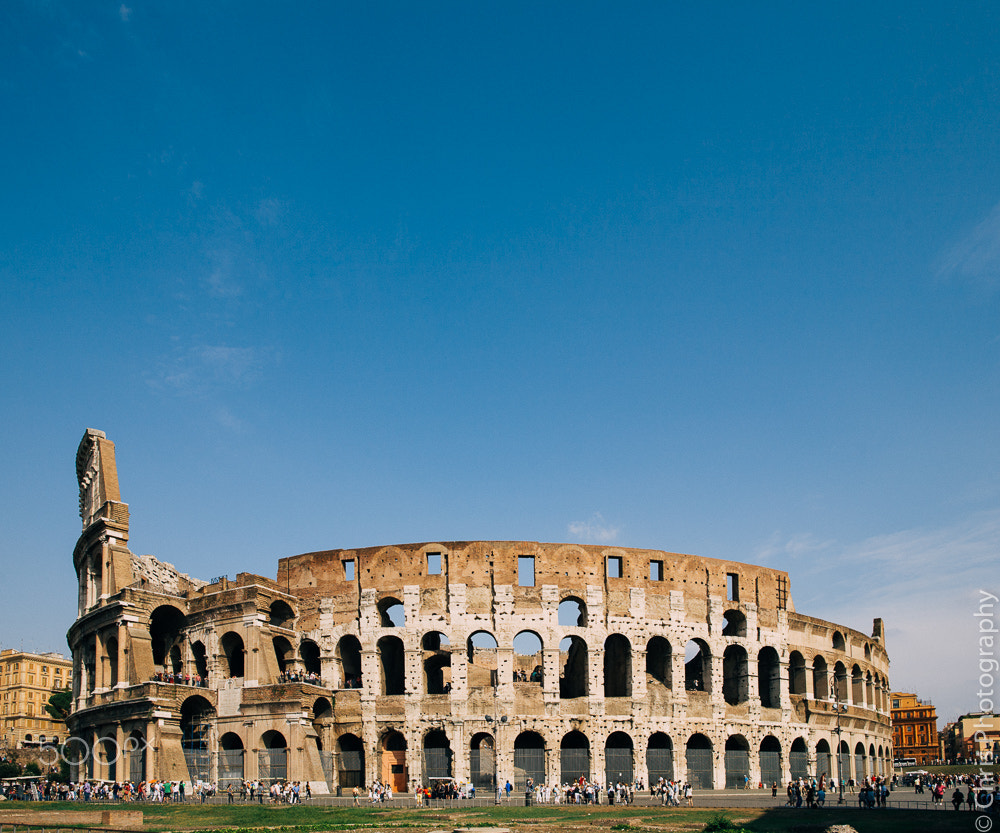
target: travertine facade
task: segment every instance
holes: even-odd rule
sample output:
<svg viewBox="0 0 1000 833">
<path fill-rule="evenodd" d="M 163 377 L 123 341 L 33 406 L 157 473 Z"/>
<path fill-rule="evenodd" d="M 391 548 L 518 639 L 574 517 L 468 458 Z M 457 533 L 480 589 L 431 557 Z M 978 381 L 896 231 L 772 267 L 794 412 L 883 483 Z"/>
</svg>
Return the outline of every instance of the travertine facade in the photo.
<svg viewBox="0 0 1000 833">
<path fill-rule="evenodd" d="M 582 775 L 597 781 L 678 777 L 704 787 L 784 780 L 805 773 L 839 774 L 832 755 L 840 744 L 844 777 L 885 772 L 892 757 L 886 655 L 881 619 L 869 635 L 794 612 L 787 573 L 762 567 L 650 550 L 527 542 L 443 542 L 312 553 L 279 560 L 276 580 L 248 574 L 201 583 L 147 556 L 137 559 L 128 549 L 128 508 L 120 499 L 112 442 L 88 429 L 76 455 L 84 531 L 73 555 L 80 582 L 79 617 L 68 635 L 75 662 L 74 735 L 98 751 L 88 764 L 94 777 L 228 780 L 259 777 L 311 781 L 314 792 L 386 779 L 400 792 L 442 776 L 488 788 L 498 780 L 564 782 Z"/>
</svg>

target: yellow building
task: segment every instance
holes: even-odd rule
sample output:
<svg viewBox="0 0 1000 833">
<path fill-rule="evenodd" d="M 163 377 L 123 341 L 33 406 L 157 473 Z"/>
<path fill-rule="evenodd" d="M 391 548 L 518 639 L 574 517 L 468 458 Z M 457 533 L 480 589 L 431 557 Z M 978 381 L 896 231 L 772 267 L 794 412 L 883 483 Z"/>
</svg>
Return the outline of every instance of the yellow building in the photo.
<svg viewBox="0 0 1000 833">
<path fill-rule="evenodd" d="M 993 763 L 1000 757 L 1000 715 L 980 712 L 963 715 L 957 719 L 953 729 L 954 756 L 964 762 Z"/>
<path fill-rule="evenodd" d="M 58 743 L 66 740 L 67 730 L 64 722 L 53 719 L 45 708 L 53 691 L 64 689 L 72 686 L 72 660 L 56 653 L 34 653 L 5 649 L 0 652 L 0 745 L 4 748 L 30 748 L 49 743 Z"/>
<path fill-rule="evenodd" d="M 896 759 L 914 759 L 917 764 L 927 764 L 939 759 L 940 755 L 935 708 L 932 704 L 922 701 L 914 693 L 891 692 L 891 715 L 894 751 Z"/>
</svg>

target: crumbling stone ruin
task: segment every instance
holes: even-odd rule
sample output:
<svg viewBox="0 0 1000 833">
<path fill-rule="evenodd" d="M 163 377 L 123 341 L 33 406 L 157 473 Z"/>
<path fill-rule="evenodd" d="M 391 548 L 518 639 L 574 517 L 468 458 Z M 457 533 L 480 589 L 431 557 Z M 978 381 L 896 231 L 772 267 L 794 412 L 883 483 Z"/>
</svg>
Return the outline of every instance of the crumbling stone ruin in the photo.
<svg viewBox="0 0 1000 833">
<path fill-rule="evenodd" d="M 247 573 L 200 582 L 149 556 L 135 556 L 128 550 L 129 512 L 120 495 L 113 443 L 100 431 L 87 430 L 76 455 L 83 531 L 73 555 L 79 583 L 79 616 L 67 635 L 74 659 L 73 736 L 95 753 L 81 758 L 79 777 L 137 781 L 149 777 L 228 784 L 248 779 L 309 781 L 314 793 L 389 781 L 398 793 L 446 776 L 491 791 L 497 783 L 565 783 L 581 776 L 600 782 L 679 778 L 703 788 L 778 782 L 809 773 L 857 778 L 891 771 L 888 666 L 881 619 L 868 634 L 795 612 L 787 573 L 763 567 L 654 550 L 514 541 L 436 542 L 308 553 L 279 560 L 275 580 Z"/>
</svg>

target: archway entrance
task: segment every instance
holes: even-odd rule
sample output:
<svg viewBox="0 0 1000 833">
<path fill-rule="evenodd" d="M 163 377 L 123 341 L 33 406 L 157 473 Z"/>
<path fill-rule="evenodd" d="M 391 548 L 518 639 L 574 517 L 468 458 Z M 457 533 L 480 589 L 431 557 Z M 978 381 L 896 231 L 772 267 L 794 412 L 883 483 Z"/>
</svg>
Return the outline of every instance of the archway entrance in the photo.
<svg viewBox="0 0 1000 833">
<path fill-rule="evenodd" d="M 403 735 L 397 731 L 390 731 L 382 738 L 381 751 L 382 764 L 381 769 L 381 778 L 383 782 L 391 785 L 394 792 L 406 792 L 408 777 L 406 761 L 407 744 Z"/>
</svg>

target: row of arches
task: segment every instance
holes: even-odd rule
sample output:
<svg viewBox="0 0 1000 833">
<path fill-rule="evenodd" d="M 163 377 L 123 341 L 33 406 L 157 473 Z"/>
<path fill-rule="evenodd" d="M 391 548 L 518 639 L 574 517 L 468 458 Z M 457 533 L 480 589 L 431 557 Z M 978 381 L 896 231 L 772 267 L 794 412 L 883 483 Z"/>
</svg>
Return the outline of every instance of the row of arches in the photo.
<svg viewBox="0 0 1000 833">
<path fill-rule="evenodd" d="M 811 668 L 807 666 L 805 658 L 800 651 L 793 651 L 788 655 L 789 694 L 810 696 L 820 700 L 832 699 L 885 712 L 889 711 L 890 690 L 887 678 L 869 670 L 863 671 L 858 664 L 854 664 L 849 673 L 844 663 L 838 660 L 831 670 L 825 656 L 819 655 L 814 656 Z"/>
</svg>

